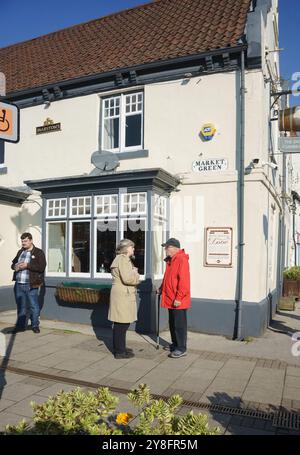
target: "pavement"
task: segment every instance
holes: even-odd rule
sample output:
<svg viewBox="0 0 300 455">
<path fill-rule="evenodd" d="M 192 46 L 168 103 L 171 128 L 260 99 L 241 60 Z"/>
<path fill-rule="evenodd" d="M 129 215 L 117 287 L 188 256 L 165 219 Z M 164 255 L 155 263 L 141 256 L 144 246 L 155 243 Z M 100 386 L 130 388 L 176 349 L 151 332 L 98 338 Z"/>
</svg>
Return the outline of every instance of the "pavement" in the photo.
<svg viewBox="0 0 300 455">
<path fill-rule="evenodd" d="M 60 390 L 70 390 L 78 386 L 91 390 L 101 386 L 109 386 L 120 399 L 119 411 L 136 413 L 126 396 L 127 391 L 145 382 L 150 388 L 152 393 L 166 397 L 178 392 L 185 400 L 178 413 L 184 413 L 191 409 L 208 415 L 210 427 L 219 427 L 221 434 L 231 435 L 244 434 L 275 435 L 286 434 L 300 434 L 300 350 L 292 339 L 292 335 L 300 331 L 300 303 L 294 312 L 281 312 L 277 314 L 271 326 L 263 337 L 240 342 L 229 340 L 224 337 L 192 333 L 188 333 L 188 356 L 172 360 L 161 347 L 169 342 L 169 332 L 160 333 L 160 350 L 156 349 L 155 339 L 129 331 L 126 344 L 136 352 L 133 359 L 115 360 L 112 354 L 111 333 L 109 329 L 97 329 L 84 325 L 41 320 L 41 334 L 34 334 L 31 330 L 13 335 L 8 333 L 8 329 L 14 326 L 16 312 L 0 312 L 0 346 L 5 338 L 6 348 L 0 359 L 0 432 L 8 424 L 14 424 L 25 418 L 31 422 L 32 414 L 30 402 L 41 403 Z M 281 413 L 294 417 L 289 425 L 275 422 L 272 416 L 280 417 Z M 291 350 L 294 344 L 294 356 Z"/>
</svg>

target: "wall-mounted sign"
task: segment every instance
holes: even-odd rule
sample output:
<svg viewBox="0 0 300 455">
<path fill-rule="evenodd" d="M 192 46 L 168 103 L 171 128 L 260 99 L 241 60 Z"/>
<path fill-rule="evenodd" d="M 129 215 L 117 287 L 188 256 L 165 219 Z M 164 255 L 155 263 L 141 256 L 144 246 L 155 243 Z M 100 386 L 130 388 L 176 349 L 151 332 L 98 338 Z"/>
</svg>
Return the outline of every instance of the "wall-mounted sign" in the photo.
<svg viewBox="0 0 300 455">
<path fill-rule="evenodd" d="M 205 267 L 232 267 L 232 249 L 233 235 L 232 237 L 233 229 L 231 228 L 206 228 L 205 236 L 206 238 L 205 261 Z"/>
<path fill-rule="evenodd" d="M 0 139 L 9 142 L 17 143 L 19 140 L 19 109 L 16 105 L 4 102 L 0 102 Z"/>
<path fill-rule="evenodd" d="M 44 121 L 44 125 L 39 127 L 36 127 L 36 135 L 50 132 L 59 131 L 61 130 L 61 123 L 55 123 L 49 118 L 48 118 Z"/>
<path fill-rule="evenodd" d="M 279 140 L 279 146 L 281 151 L 284 152 L 299 152 L 300 150 L 300 137 L 281 137 Z"/>
<path fill-rule="evenodd" d="M 209 123 L 202 126 L 201 133 L 202 138 L 206 141 L 211 141 L 215 135 L 216 133 L 216 129 L 214 125 L 215 124 Z"/>
<path fill-rule="evenodd" d="M 223 171 L 228 169 L 228 160 L 224 159 L 208 159 L 204 160 L 200 159 L 202 160 L 197 160 L 193 162 L 192 167 L 193 171 L 196 172 L 219 171 Z"/>
</svg>

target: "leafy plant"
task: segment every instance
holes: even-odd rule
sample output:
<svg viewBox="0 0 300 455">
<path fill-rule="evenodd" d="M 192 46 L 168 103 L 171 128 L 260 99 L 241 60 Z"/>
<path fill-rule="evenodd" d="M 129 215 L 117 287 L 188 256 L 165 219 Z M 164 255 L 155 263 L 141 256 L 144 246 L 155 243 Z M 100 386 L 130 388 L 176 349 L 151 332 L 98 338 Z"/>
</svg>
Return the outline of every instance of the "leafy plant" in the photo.
<svg viewBox="0 0 300 455">
<path fill-rule="evenodd" d="M 290 280 L 299 280 L 300 278 L 300 266 L 293 266 L 295 267 L 291 267 L 285 270 L 283 273 L 284 278 Z"/>
<path fill-rule="evenodd" d="M 44 403 L 40 405 L 31 402 L 34 413 L 34 425 L 31 429 L 24 420 L 16 426 L 7 426 L 6 431 L 11 434 L 44 434 L 48 435 L 61 434 L 81 434 L 102 435 L 119 434 L 118 431 L 110 428 L 104 418 L 114 412 L 118 403 L 118 397 L 113 397 L 108 388 L 101 388 L 95 392 L 86 392 L 78 388 L 69 392 L 60 391 L 56 396 L 50 398 Z"/>
<path fill-rule="evenodd" d="M 120 435 L 124 434 L 139 435 L 209 435 L 218 434 L 218 429 L 209 430 L 207 415 L 194 415 L 193 411 L 181 417 L 175 414 L 183 401 L 182 397 L 175 395 L 165 401 L 161 399 L 157 400 L 152 397 L 149 388 L 143 383 L 137 388 L 128 394 L 128 398 L 138 410 L 137 424 L 131 426 L 135 416 L 129 413 L 115 413 L 119 400 L 111 394 L 108 388 L 101 388 L 94 392 L 86 392 L 79 388 L 68 392 L 61 391 L 55 396 L 50 398 L 44 403 L 40 405 L 31 402 L 34 413 L 33 425 L 31 427 L 24 419 L 16 426 L 6 426 L 6 434 L 35 434 L 52 435 L 56 434 L 69 435 L 73 434 L 100 435 Z"/>
</svg>

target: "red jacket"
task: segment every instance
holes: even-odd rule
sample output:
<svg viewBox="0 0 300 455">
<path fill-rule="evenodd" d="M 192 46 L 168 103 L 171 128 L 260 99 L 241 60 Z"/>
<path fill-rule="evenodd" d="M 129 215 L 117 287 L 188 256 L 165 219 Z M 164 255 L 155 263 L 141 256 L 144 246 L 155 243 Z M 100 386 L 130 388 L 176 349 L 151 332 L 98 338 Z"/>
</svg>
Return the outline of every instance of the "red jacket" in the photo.
<svg viewBox="0 0 300 455">
<path fill-rule="evenodd" d="M 161 287 L 161 306 L 170 309 L 176 309 L 173 305 L 175 300 L 176 300 L 182 303 L 177 309 L 187 309 L 191 307 L 190 285 L 189 256 L 181 249 L 175 256 L 166 259 L 166 269 L 163 281 Z"/>
</svg>

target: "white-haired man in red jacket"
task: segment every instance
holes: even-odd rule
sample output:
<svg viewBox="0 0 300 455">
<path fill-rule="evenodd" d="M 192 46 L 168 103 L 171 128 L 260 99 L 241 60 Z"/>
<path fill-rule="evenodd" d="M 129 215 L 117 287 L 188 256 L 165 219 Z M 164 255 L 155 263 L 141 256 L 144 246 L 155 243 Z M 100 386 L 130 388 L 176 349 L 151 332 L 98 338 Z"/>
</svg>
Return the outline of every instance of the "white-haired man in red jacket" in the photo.
<svg viewBox="0 0 300 455">
<path fill-rule="evenodd" d="M 187 354 L 187 311 L 191 306 L 190 283 L 189 257 L 182 248 L 181 250 L 179 239 L 171 238 L 161 245 L 165 248 L 166 256 L 166 269 L 161 287 L 158 291 L 161 295 L 161 307 L 168 309 L 169 317 L 169 325 L 172 343 L 167 348 L 170 352 L 169 357 L 174 358 L 180 358 Z"/>
</svg>

